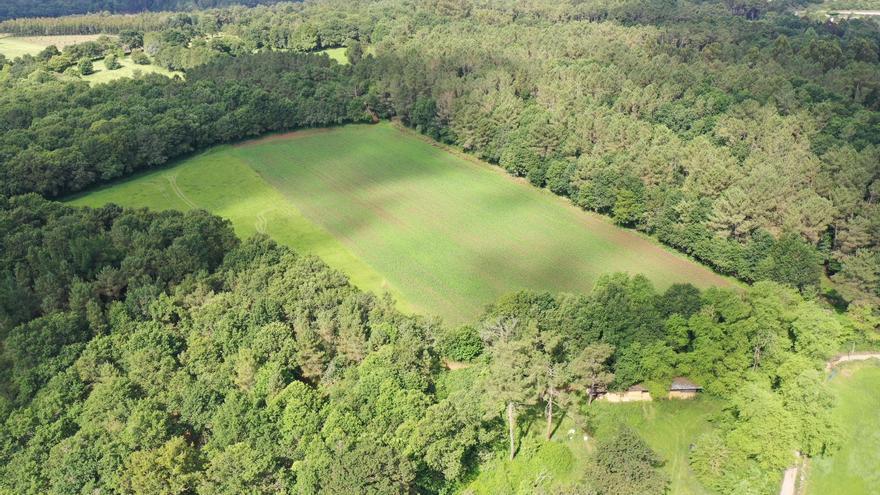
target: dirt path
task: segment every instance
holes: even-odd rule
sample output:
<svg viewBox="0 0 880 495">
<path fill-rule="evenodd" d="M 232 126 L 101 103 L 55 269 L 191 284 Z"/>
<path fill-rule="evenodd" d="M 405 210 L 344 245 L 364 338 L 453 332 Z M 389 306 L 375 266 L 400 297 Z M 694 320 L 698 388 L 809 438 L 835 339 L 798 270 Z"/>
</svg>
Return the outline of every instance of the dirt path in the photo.
<svg viewBox="0 0 880 495">
<path fill-rule="evenodd" d="M 798 465 L 790 468 L 785 471 L 783 480 L 782 485 L 780 491 L 780 495 L 795 495 L 796 482 L 797 478 L 798 470 Z"/>
<path fill-rule="evenodd" d="M 830 10 L 828 15 L 835 14 L 834 16 L 880 16 L 880 10 Z"/>
<path fill-rule="evenodd" d="M 198 205 L 189 199 L 183 192 L 178 185 L 176 179 L 176 175 L 167 175 L 166 178 L 175 194 L 187 205 L 194 209 L 198 209 Z"/>
<path fill-rule="evenodd" d="M 830 371 L 838 365 L 845 362 L 860 361 L 870 359 L 880 359 L 880 352 L 854 352 L 836 356 L 826 363 L 826 371 Z"/>
<path fill-rule="evenodd" d="M 268 221 L 265 215 L 273 210 L 265 210 L 259 213 L 258 213 L 256 217 L 255 228 L 256 231 L 261 234 L 267 234 Z"/>
<path fill-rule="evenodd" d="M 830 372 L 837 366 L 842 363 L 872 359 L 880 359 L 880 352 L 850 352 L 852 353 L 841 354 L 833 358 L 826 362 L 826 372 Z M 799 461 L 796 465 L 789 468 L 785 471 L 780 491 L 780 495 L 795 495 L 796 483 L 799 471 L 803 464 Z"/>
</svg>

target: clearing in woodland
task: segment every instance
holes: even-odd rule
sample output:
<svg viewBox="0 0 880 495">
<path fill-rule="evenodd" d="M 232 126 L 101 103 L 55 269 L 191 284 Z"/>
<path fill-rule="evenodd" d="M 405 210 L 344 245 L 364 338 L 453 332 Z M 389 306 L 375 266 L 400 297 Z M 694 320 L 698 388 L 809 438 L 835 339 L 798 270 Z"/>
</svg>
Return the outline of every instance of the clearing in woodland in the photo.
<svg viewBox="0 0 880 495">
<path fill-rule="evenodd" d="M 318 255 L 330 265 L 346 273 L 361 289 L 391 293 L 405 310 L 441 316 L 454 324 L 472 319 L 501 294 L 519 290 L 588 292 L 601 274 L 621 271 L 648 276 L 660 290 L 674 283 L 689 282 L 699 287 L 730 284 L 729 280 L 635 232 L 619 228 L 601 216 L 579 210 L 562 199 L 510 177 L 497 168 L 445 150 L 388 123 L 376 125 L 352 125 L 323 131 L 309 130 L 250 141 L 236 146 L 223 146 L 170 167 L 93 191 L 71 201 L 75 204 L 96 206 L 112 202 L 127 206 L 186 209 L 203 208 L 230 219 L 240 235 L 264 231 L 281 243 Z"/>
<path fill-rule="evenodd" d="M 27 36 L 21 37 L 4 34 L 0 34 L 0 54 L 5 55 L 8 59 L 13 59 L 27 54 L 36 55 L 48 46 L 53 45 L 61 51 L 66 46 L 87 41 L 93 41 L 99 38 L 101 35 L 61 35 L 39 36 Z"/>
</svg>

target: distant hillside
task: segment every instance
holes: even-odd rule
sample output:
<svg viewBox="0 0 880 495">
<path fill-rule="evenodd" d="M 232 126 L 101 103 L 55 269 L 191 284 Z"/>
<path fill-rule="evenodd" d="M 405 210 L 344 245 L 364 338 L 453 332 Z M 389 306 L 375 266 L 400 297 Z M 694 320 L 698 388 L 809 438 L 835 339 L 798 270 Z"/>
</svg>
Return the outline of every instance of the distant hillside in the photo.
<svg viewBox="0 0 880 495">
<path fill-rule="evenodd" d="M 277 3 L 278 0 L 48 0 L 36 2 L 32 0 L 7 0 L 0 3 L 0 20 L 27 17 L 49 17 L 96 12 L 131 13 L 149 11 L 188 10 L 195 9 L 219 7 L 239 4 L 249 6 Z"/>
</svg>

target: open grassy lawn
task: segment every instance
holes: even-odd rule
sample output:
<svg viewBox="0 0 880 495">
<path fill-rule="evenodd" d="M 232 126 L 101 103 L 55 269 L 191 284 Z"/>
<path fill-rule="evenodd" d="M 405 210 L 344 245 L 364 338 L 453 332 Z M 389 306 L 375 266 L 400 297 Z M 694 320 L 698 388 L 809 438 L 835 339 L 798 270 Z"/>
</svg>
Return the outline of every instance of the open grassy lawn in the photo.
<svg viewBox="0 0 880 495">
<path fill-rule="evenodd" d="M 330 48 L 318 51 L 313 53 L 320 54 L 327 54 L 332 59 L 342 65 L 346 65 L 350 63 L 346 54 L 347 48 L 345 47 L 338 47 L 336 48 Z M 370 54 L 375 54 L 375 48 L 373 45 L 363 46 L 365 55 Z"/>
<path fill-rule="evenodd" d="M 346 65 L 350 63 L 346 55 L 346 47 L 339 47 L 337 48 L 333 48 L 322 50 L 316 53 L 320 54 L 325 53 L 332 59 L 337 61 L 340 65 Z"/>
<path fill-rule="evenodd" d="M 116 70 L 110 71 L 105 68 L 103 60 L 94 62 L 94 73 L 82 78 L 92 84 L 103 83 L 122 78 L 129 78 L 133 77 L 138 70 L 141 74 L 157 73 L 171 77 L 175 75 L 183 76 L 183 72 L 175 72 L 153 64 L 147 65 L 140 65 L 136 64 L 132 61 L 130 56 L 118 60 L 123 66 Z"/>
<path fill-rule="evenodd" d="M 671 479 L 670 493 L 677 495 L 704 495 L 712 493 L 702 486 L 691 471 L 689 465 L 690 445 L 694 443 L 699 436 L 711 430 L 710 418 L 720 411 L 721 405 L 719 401 L 704 396 L 694 400 L 657 400 L 650 402 L 624 403 L 614 404 L 599 402 L 589 406 L 597 408 L 597 437 L 610 434 L 622 423 L 634 428 L 639 434 L 665 461 L 663 469 Z"/>
<path fill-rule="evenodd" d="M 713 493 L 702 486 L 689 468 L 689 447 L 702 434 L 712 429 L 709 419 L 720 410 L 720 402 L 705 397 L 692 401 L 659 401 L 640 403 L 611 404 L 599 402 L 591 406 L 596 414 L 596 437 L 585 442 L 581 431 L 569 416 L 564 416 L 551 441 L 545 441 L 542 437 L 544 424 L 542 418 L 534 418 L 527 433 L 521 441 L 521 446 L 516 458 L 510 462 L 501 451 L 497 458 L 483 464 L 476 478 L 464 486 L 458 493 L 471 493 L 475 495 L 503 493 L 508 494 L 533 494 L 538 487 L 568 486 L 583 478 L 588 457 L 597 439 L 615 432 L 619 424 L 626 424 L 635 429 L 665 461 L 663 468 L 671 480 L 669 493 L 676 495 L 709 495 Z"/>
<path fill-rule="evenodd" d="M 69 45 L 86 41 L 96 40 L 101 35 L 64 35 L 42 36 L 15 37 L 8 35 L 0 34 L 0 53 L 11 59 L 28 54 L 35 55 L 50 45 L 54 45 L 60 50 Z"/>
<path fill-rule="evenodd" d="M 363 290 L 389 291 L 403 302 L 404 309 L 439 315 L 454 323 L 471 319 L 501 294 L 520 289 L 587 292 L 601 274 L 618 271 L 646 274 L 660 289 L 676 282 L 690 282 L 702 287 L 727 284 L 728 280 L 636 233 L 616 227 L 602 217 L 581 211 L 559 198 L 509 177 L 499 169 L 449 152 L 388 123 L 373 126 L 357 125 L 272 136 L 234 146 L 222 147 L 173 167 L 82 196 L 73 202 L 92 205 L 116 202 L 124 205 L 163 208 L 202 207 L 231 219 L 241 235 L 255 232 L 257 223 L 280 242 L 320 255 L 328 264 L 346 272 Z M 176 187 L 190 202 L 178 198 L 168 177 L 177 176 Z"/>
<path fill-rule="evenodd" d="M 806 493 L 813 495 L 875 495 L 880 493 L 880 363 L 876 360 L 847 364 L 839 367 L 829 380 L 837 396 L 835 415 L 842 427 L 839 449 L 830 456 L 816 458 L 810 461 Z"/>
</svg>

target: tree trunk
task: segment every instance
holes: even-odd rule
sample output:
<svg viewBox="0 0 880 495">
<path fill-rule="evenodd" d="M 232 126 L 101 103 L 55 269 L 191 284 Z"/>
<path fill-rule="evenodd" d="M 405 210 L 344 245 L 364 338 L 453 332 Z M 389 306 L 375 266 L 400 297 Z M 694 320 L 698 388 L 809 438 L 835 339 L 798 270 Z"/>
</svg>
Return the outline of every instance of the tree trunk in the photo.
<svg viewBox="0 0 880 495">
<path fill-rule="evenodd" d="M 546 439 L 550 440 L 552 433 L 553 411 L 553 392 L 552 388 L 548 397 L 547 418 Z"/>
<path fill-rule="evenodd" d="M 509 460 L 513 460 L 515 455 L 515 407 L 513 402 L 509 402 L 507 406 L 507 412 L 509 428 L 510 452 Z"/>
</svg>

